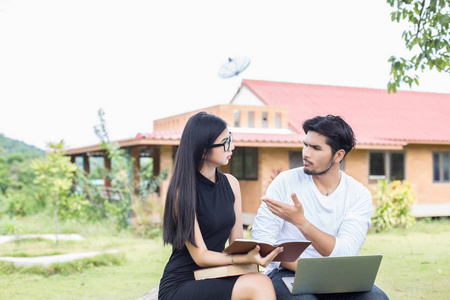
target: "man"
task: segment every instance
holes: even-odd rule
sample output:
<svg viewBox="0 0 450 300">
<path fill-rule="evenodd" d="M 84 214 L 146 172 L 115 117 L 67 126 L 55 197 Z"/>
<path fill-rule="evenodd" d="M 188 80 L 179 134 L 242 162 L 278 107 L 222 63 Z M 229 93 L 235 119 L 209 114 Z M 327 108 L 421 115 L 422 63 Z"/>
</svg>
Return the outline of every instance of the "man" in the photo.
<svg viewBox="0 0 450 300">
<path fill-rule="evenodd" d="M 303 128 L 306 135 L 303 142 L 303 157 L 304 167 L 293 169 L 280 173 L 270 185 L 258 211 L 252 231 L 252 239 L 273 243 L 283 239 L 309 240 L 313 243 L 302 253 L 301 257 L 342 256 L 357 255 L 364 241 L 370 224 L 372 208 L 372 201 L 371 192 L 360 183 L 340 170 L 340 163 L 355 145 L 355 140 L 353 130 L 341 117 L 329 115 L 325 117 L 320 116 L 306 120 L 303 124 Z M 282 277 L 294 276 L 297 262 L 273 262 L 266 268 L 266 272 L 273 282 L 278 299 L 318 299 L 319 295 L 304 294 L 292 295 L 282 281 Z M 388 299 L 384 292 L 375 286 L 370 292 L 361 293 L 328 294 L 320 295 L 320 299 Z"/>
</svg>

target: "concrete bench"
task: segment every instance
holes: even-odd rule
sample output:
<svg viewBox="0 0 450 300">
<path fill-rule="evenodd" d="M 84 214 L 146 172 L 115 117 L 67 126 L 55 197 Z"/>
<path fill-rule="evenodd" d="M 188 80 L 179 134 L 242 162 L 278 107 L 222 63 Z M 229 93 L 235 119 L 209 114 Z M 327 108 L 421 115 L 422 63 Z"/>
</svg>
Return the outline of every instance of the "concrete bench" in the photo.
<svg viewBox="0 0 450 300">
<path fill-rule="evenodd" d="M 147 293 L 141 297 L 136 300 L 157 300 L 158 298 L 159 285 L 153 288 Z"/>
</svg>

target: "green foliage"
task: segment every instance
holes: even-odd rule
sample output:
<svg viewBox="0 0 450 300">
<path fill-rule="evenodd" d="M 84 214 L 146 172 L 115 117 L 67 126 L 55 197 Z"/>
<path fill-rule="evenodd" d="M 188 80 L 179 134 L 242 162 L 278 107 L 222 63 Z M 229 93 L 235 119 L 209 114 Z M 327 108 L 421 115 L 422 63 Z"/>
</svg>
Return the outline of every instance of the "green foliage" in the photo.
<svg viewBox="0 0 450 300">
<path fill-rule="evenodd" d="M 136 199 L 131 205 L 131 215 L 132 219 L 131 226 L 134 230 L 136 234 L 142 237 L 153 238 L 161 236 L 162 232 L 162 219 L 164 207 L 164 202 L 158 194 L 154 193 L 147 193 L 146 197 L 142 196 Z"/>
<path fill-rule="evenodd" d="M 38 197 L 34 198 L 34 196 L 27 192 L 16 191 L 7 195 L 0 195 L 0 216 L 4 214 L 12 216 L 16 216 L 20 217 L 22 216 L 34 214 L 42 210 L 43 208 L 42 202 L 38 201 Z"/>
<path fill-rule="evenodd" d="M 101 142 L 101 148 L 105 151 L 107 156 L 111 161 L 111 170 L 101 168 L 101 173 L 110 183 L 113 190 L 119 191 L 123 198 L 119 201 L 103 201 L 103 207 L 108 218 L 113 219 L 119 230 L 128 227 L 130 217 L 137 218 L 133 226 L 141 236 L 150 236 L 156 234 L 153 229 L 155 224 L 153 216 L 161 210 L 160 200 L 155 201 L 150 199 L 159 199 L 154 193 L 163 179 L 167 178 L 167 169 L 157 176 L 152 176 L 149 165 L 143 168 L 136 177 L 132 175 L 134 170 L 133 159 L 124 149 L 121 149 L 118 143 L 109 141 L 109 135 L 106 128 L 106 122 L 104 118 L 105 112 L 101 109 L 97 112 L 100 120 L 100 125 L 94 127 L 95 133 Z M 92 197 L 98 199 L 100 195 L 97 193 Z"/>
<path fill-rule="evenodd" d="M 34 172 L 30 167 L 30 161 L 33 159 L 27 158 L 21 154 L 15 153 L 17 154 L 11 154 L 5 157 L 0 157 L 0 194 L 6 195 L 9 189 L 11 192 L 30 189 L 34 188 L 33 187 L 33 182 L 35 177 Z"/>
<path fill-rule="evenodd" d="M 412 52 L 413 56 L 409 58 L 399 58 L 392 55 L 389 60 L 391 64 L 391 78 L 388 84 L 388 91 L 396 92 L 401 83 L 406 83 L 411 87 L 413 83 L 419 86 L 419 78 L 417 74 L 418 70 L 423 71 L 428 67 L 430 70 L 435 69 L 439 72 L 445 72 L 450 73 L 450 1 L 446 0 L 433 0 L 429 1 L 413 0 L 387 0 L 387 3 L 395 9 L 391 14 L 391 21 L 404 22 L 408 25 L 408 29 L 404 30 L 402 37 L 408 50 Z"/>
<path fill-rule="evenodd" d="M 43 200 L 37 196 L 39 194 L 36 185 L 33 183 L 35 178 L 34 170 L 29 166 L 32 159 L 28 158 L 21 154 L 17 153 L 15 154 L 11 154 L 5 157 L 0 157 L 0 216 L 4 214 L 13 215 L 22 215 L 32 214 L 42 210 L 44 206 L 41 200 Z"/>
<path fill-rule="evenodd" d="M 41 192 L 48 201 L 46 204 L 50 207 L 53 206 L 55 227 L 55 233 L 58 234 L 58 218 L 64 218 L 62 219 L 81 217 L 85 206 L 90 205 L 83 194 L 77 194 L 72 187 L 78 167 L 70 161 L 70 157 L 65 156 L 64 146 L 64 142 L 62 141 L 56 144 L 50 143 L 48 145 L 51 150 L 47 154 L 45 158 L 37 159 L 33 161 L 31 166 L 35 171 L 37 178 L 33 181 L 41 188 Z"/>
<path fill-rule="evenodd" d="M 48 145 L 51 150 L 45 158 L 34 160 L 31 167 L 36 171 L 37 178 L 35 179 L 34 183 L 42 185 L 45 189 L 47 191 L 52 194 L 56 193 L 58 194 L 67 191 L 71 188 L 74 178 L 74 174 L 77 168 L 76 165 L 70 162 L 70 157 L 65 156 L 64 146 L 64 142 L 62 141 L 57 144 L 48 143 Z"/>
<path fill-rule="evenodd" d="M 106 129 L 106 122 L 104 118 L 104 111 L 100 109 L 98 113 L 100 121 L 100 125 L 94 127 L 94 130 L 97 136 L 101 141 L 101 148 L 106 152 L 107 156 L 111 161 L 111 170 L 102 169 L 102 174 L 111 182 L 111 187 L 120 191 L 124 198 L 118 201 L 104 201 L 104 208 L 108 215 L 108 217 L 113 219 L 118 228 L 126 228 L 128 224 L 129 208 L 131 197 L 135 193 L 134 188 L 134 179 L 131 175 L 133 170 L 133 160 L 124 150 L 120 148 L 119 144 L 115 142 L 110 142 L 108 133 Z"/>
<path fill-rule="evenodd" d="M 32 158 L 41 157 L 45 156 L 45 152 L 41 149 L 24 143 L 24 142 L 12 139 L 6 137 L 0 133 L 0 156 L 8 156 L 12 154 L 20 154 L 27 158 Z"/>
<path fill-rule="evenodd" d="M 78 169 L 76 165 L 70 161 L 70 157 L 65 156 L 64 146 L 63 140 L 57 144 L 49 143 L 49 147 L 52 151 L 48 151 L 46 158 L 35 159 L 30 166 L 35 170 L 36 178 L 33 182 L 40 187 L 40 192 L 41 196 L 35 199 L 46 199 L 45 206 L 52 207 L 56 210 L 58 216 L 64 219 L 71 218 L 78 218 L 83 216 L 83 211 L 89 204 L 84 195 L 76 193 L 73 188 L 73 184 L 76 179 L 75 175 Z"/>
<path fill-rule="evenodd" d="M 415 221 L 414 217 L 410 215 L 411 206 L 415 200 L 415 194 L 411 185 L 406 181 L 396 181 L 390 182 L 387 180 L 379 180 L 377 186 L 375 197 L 376 203 L 375 214 L 373 218 L 372 217 L 373 226 L 377 232 L 385 230 L 389 230 L 396 227 L 406 229 L 413 225 Z"/>
</svg>

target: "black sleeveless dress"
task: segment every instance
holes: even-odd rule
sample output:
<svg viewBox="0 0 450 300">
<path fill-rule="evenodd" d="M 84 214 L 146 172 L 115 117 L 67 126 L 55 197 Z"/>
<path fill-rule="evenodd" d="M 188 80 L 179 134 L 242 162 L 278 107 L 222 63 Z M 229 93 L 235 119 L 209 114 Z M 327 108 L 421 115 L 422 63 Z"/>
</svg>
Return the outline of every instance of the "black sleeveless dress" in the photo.
<svg viewBox="0 0 450 300">
<path fill-rule="evenodd" d="M 226 242 L 235 223 L 234 202 L 234 194 L 229 183 L 227 177 L 222 173 L 216 170 L 216 183 L 213 183 L 197 171 L 196 176 L 197 202 L 197 218 L 203 238 L 208 250 L 220 252 L 224 249 Z M 159 300 L 188 299 L 198 300 L 205 299 L 231 299 L 232 290 L 236 281 L 238 276 L 222 278 L 200 280 L 195 281 L 193 271 L 201 268 L 193 261 L 185 245 L 182 249 L 178 251 L 174 249 L 165 268 L 159 287 Z"/>
</svg>

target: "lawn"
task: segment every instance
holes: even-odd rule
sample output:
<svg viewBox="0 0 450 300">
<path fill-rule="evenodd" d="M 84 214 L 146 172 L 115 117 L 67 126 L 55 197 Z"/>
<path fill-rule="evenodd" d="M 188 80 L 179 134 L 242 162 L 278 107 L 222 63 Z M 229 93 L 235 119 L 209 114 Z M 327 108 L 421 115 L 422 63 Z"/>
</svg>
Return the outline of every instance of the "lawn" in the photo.
<svg viewBox="0 0 450 300">
<path fill-rule="evenodd" d="M 60 225 L 64 233 L 81 233 L 86 240 L 75 242 L 62 242 L 57 246 L 52 242 L 41 240 L 11 242 L 0 245 L 0 256 L 11 255 L 22 253 L 29 255 L 86 251 L 98 251 L 116 249 L 125 255 L 125 261 L 119 266 L 92 267 L 67 275 L 57 275 L 47 276 L 22 272 L 9 273 L 0 269 L 0 299 L 136 299 L 158 284 L 164 266 L 170 254 L 170 246 L 163 247 L 160 236 L 154 239 L 139 238 L 128 232 L 117 232 L 106 224 L 81 225 L 74 222 Z M 360 254 L 382 254 L 383 258 L 376 284 L 386 292 L 391 299 L 447 299 L 450 283 L 450 220 L 420 221 L 405 233 L 401 230 L 378 234 L 370 232 Z M 0 232 L 11 231 L 18 233 L 47 233 L 52 231 L 51 221 L 33 218 L 18 220 L 0 220 Z"/>
<path fill-rule="evenodd" d="M 360 254 L 382 254 L 383 258 L 375 285 L 383 289 L 391 299 L 450 299 L 449 291 L 450 283 L 450 219 L 427 221 L 423 220 L 418 222 L 406 233 L 400 230 L 377 234 L 370 232 Z"/>
</svg>

